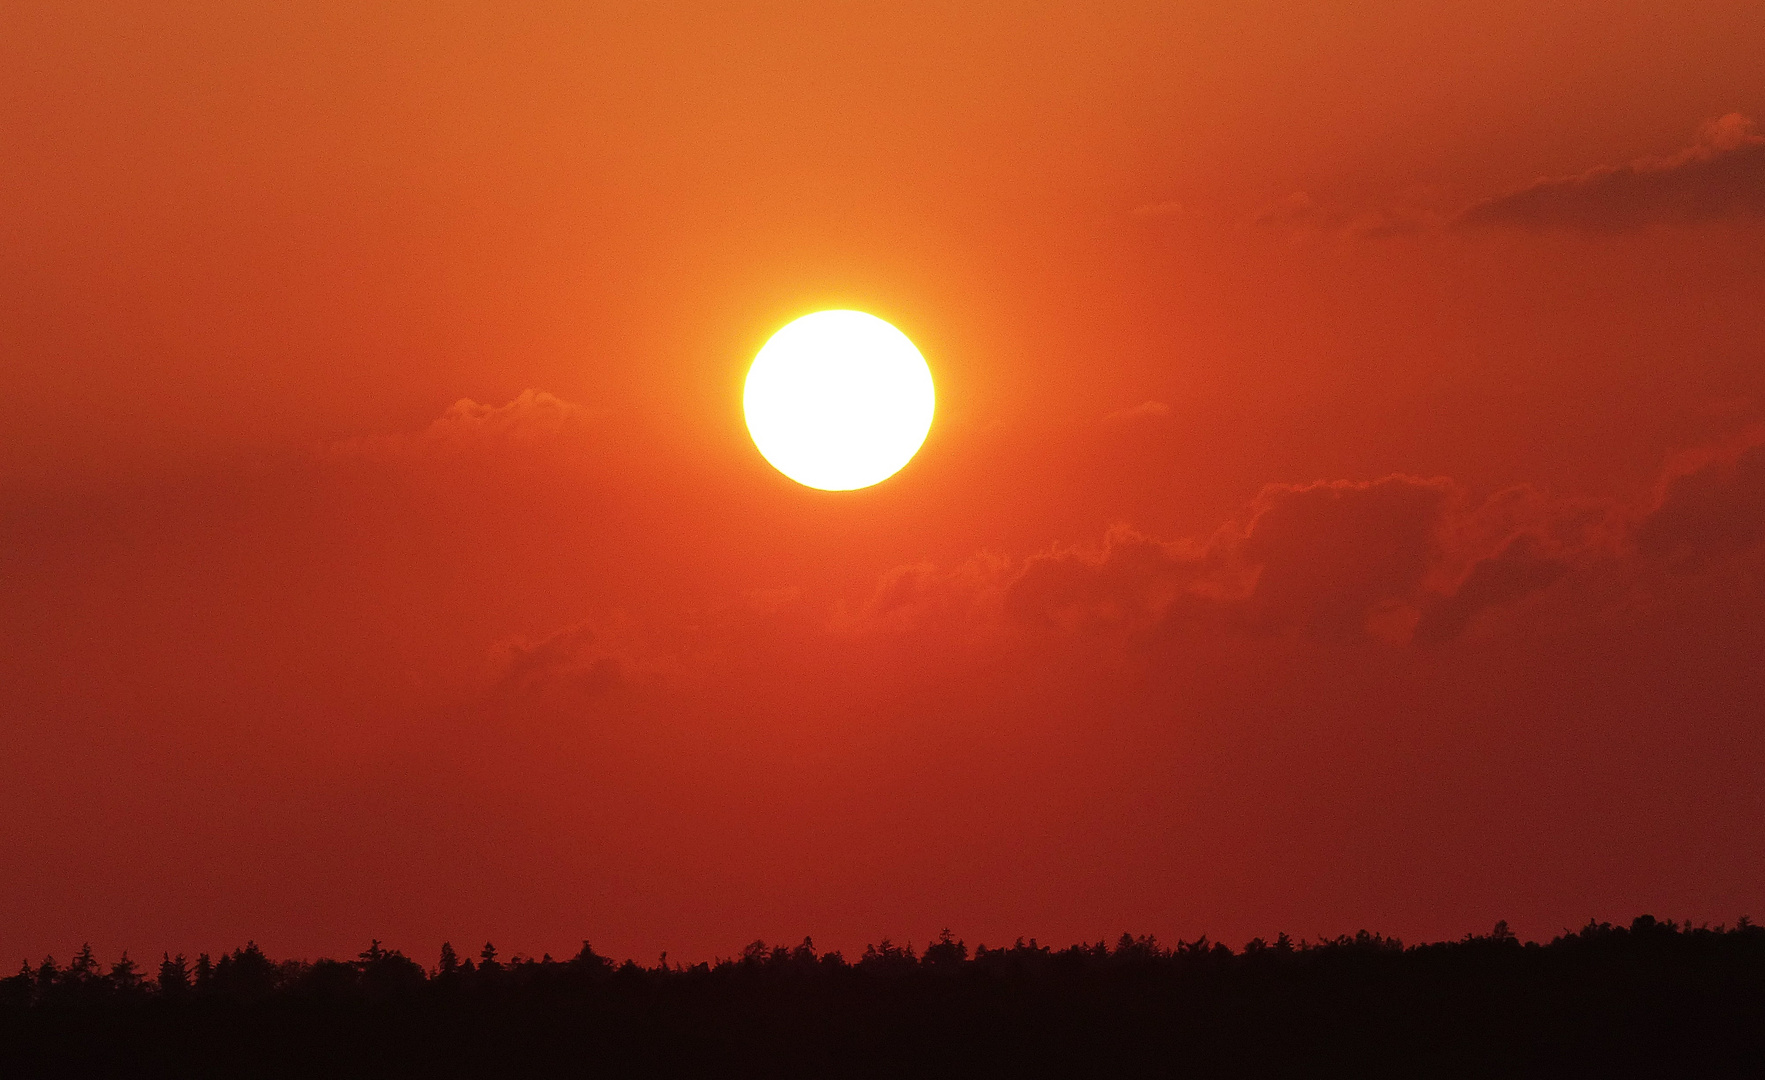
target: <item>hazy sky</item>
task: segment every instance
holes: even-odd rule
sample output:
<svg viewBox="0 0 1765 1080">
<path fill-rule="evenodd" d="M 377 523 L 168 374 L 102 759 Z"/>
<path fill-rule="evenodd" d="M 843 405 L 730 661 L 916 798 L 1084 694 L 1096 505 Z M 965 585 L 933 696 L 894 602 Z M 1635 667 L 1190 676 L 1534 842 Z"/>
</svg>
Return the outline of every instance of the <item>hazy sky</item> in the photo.
<svg viewBox="0 0 1765 1080">
<path fill-rule="evenodd" d="M 273 954 L 353 953 L 374 936 L 428 961 L 444 937 L 461 947 L 704 959 L 762 937 L 852 950 L 871 940 L 1166 937 L 1382 932 L 1453 938 L 1503 918 L 1533 937 L 1596 919 L 1765 915 L 1765 104 L 1765 6 L 1735 2 L 1174 3 L 260 4 L 23 2 L 0 35 L 0 355 L 10 400 L 0 459 L 0 957 L 232 948 L 252 937 Z M 830 306 L 870 310 L 912 336 L 938 379 L 939 417 L 918 459 L 878 488 L 835 495 L 797 487 L 758 457 L 741 422 L 740 381 L 759 344 L 792 317 Z"/>
</svg>

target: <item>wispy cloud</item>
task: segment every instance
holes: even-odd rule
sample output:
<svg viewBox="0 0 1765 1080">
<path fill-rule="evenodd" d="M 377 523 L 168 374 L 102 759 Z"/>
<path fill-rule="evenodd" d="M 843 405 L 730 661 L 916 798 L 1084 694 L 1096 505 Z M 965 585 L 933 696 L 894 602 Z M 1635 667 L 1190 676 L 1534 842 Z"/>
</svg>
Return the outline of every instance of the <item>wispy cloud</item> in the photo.
<svg viewBox="0 0 1765 1080">
<path fill-rule="evenodd" d="M 358 455 L 372 457 L 446 456 L 499 447 L 540 444 L 587 432 L 602 413 L 545 391 L 529 389 L 503 405 L 482 404 L 466 397 L 457 401 L 421 431 L 352 438 L 335 442 L 328 448 L 333 455 Z"/>
<path fill-rule="evenodd" d="M 1471 205 L 1455 221 L 1460 227 L 1511 227 L 1540 231 L 1557 230 L 1602 233 L 1624 232 L 1662 223 L 1689 223 L 1765 216 L 1765 140 L 1749 117 L 1732 113 L 1704 124 L 1696 143 L 1672 155 L 1593 169 L 1573 176 L 1543 178 L 1517 190 Z"/>
</svg>

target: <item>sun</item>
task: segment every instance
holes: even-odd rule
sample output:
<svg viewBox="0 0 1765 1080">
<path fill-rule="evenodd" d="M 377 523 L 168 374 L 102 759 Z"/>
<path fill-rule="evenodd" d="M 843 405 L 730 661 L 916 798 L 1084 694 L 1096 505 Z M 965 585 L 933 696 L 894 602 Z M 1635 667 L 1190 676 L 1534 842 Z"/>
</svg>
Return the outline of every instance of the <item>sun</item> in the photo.
<svg viewBox="0 0 1765 1080">
<path fill-rule="evenodd" d="M 903 333 L 882 319 L 854 310 L 826 310 L 798 318 L 774 334 L 757 355 L 747 375 L 743 401 L 747 426 L 761 455 L 784 475 L 803 485 L 831 492 L 870 487 L 895 474 L 915 456 L 929 432 L 936 403 L 931 372 L 919 351 Z"/>
</svg>

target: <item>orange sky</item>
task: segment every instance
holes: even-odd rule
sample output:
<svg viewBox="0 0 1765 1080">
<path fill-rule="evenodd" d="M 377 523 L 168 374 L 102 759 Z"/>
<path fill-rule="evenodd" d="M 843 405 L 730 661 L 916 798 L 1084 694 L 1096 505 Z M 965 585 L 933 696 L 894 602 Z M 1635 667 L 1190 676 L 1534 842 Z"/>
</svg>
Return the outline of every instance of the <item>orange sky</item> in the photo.
<svg viewBox="0 0 1765 1080">
<path fill-rule="evenodd" d="M 1755 2 L 1368 4 L 522 4 L 59 3 L 24 3 L 0 41 L 0 358 L 10 391 L 0 489 L 0 955 L 230 948 L 252 937 L 273 954 L 351 953 L 373 936 L 426 958 L 443 938 L 516 950 L 707 958 L 763 936 L 845 948 L 953 931 L 973 941 L 1381 931 L 1452 938 L 1502 919 L 1535 936 L 1596 918 L 1765 916 L 1765 730 L 1765 11 Z M 740 381 L 758 345 L 793 316 L 835 305 L 873 311 L 913 337 L 939 380 L 939 418 L 919 458 L 877 489 L 836 495 L 796 487 L 758 458 L 741 424 Z"/>
</svg>

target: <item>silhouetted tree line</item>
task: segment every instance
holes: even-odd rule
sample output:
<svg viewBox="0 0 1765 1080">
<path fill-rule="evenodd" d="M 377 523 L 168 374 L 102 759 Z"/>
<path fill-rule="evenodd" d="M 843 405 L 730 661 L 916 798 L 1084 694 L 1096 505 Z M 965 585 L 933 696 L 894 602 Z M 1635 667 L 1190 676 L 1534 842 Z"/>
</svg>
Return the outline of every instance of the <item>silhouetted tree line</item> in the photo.
<svg viewBox="0 0 1765 1080">
<path fill-rule="evenodd" d="M 853 959 L 813 947 L 752 944 L 738 957 L 690 965 L 615 963 L 586 944 L 571 959 L 500 957 L 492 944 L 465 959 L 448 943 L 431 969 L 375 941 L 354 960 L 274 961 L 253 943 L 215 958 L 163 955 L 155 972 L 124 956 L 105 968 L 86 946 L 64 967 L 49 957 L 0 982 L 0 1076 L 262 1077 L 485 1076 L 1025 1077 L 1214 1076 L 1498 1077 L 1765 1076 L 1765 931 L 1743 920 L 1736 927 L 1692 927 L 1641 916 L 1626 927 L 1597 922 L 1543 944 L 1520 941 L 1500 922 L 1491 934 L 1416 946 L 1368 932 L 1315 942 L 1255 939 L 1239 951 L 1203 938 L 1169 947 L 1147 936 L 1054 949 L 1032 941 L 972 950 L 947 932 L 921 952 L 886 940 Z"/>
</svg>

